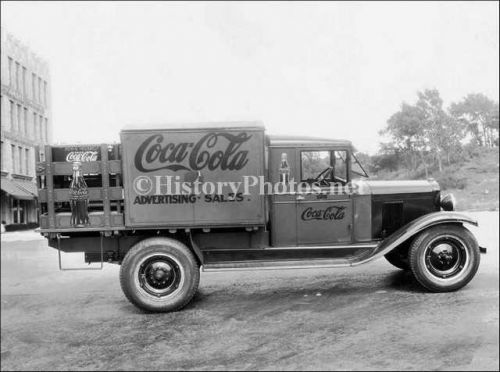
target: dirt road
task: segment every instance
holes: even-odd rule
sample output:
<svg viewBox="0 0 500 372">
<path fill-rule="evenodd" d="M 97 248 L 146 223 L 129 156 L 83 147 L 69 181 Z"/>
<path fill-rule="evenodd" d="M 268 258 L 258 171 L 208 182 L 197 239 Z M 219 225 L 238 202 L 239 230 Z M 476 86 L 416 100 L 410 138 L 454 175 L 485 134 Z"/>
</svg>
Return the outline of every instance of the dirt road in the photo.
<svg viewBox="0 0 500 372">
<path fill-rule="evenodd" d="M 483 256 L 478 274 L 468 286 L 456 293 L 434 294 L 423 292 L 410 275 L 392 267 L 384 260 L 349 269 L 215 273 L 202 273 L 200 289 L 194 301 L 183 311 L 169 314 L 144 314 L 127 302 L 119 287 L 117 266 L 107 265 L 102 272 L 58 272 L 56 252 L 34 234 L 2 235 L 1 260 L 1 366 L 2 370 L 21 369 L 81 370 L 136 369 L 191 369 L 202 370 L 225 369 L 295 370 L 340 369 L 444 369 L 499 369 L 499 319 L 498 212 L 476 213 L 482 226 L 475 230 L 481 244 L 488 247 L 488 254 Z"/>
</svg>

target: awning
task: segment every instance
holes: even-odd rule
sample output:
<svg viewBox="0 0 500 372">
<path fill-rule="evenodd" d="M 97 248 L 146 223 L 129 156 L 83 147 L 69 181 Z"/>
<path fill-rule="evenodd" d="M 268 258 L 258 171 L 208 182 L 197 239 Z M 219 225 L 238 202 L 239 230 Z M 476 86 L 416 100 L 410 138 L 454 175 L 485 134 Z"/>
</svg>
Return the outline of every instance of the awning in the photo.
<svg viewBox="0 0 500 372">
<path fill-rule="evenodd" d="M 23 189 L 28 192 L 28 193 L 33 195 L 35 198 L 38 197 L 38 192 L 36 184 L 33 182 L 25 180 L 15 180 L 17 186 Z"/>
<path fill-rule="evenodd" d="M 26 200 L 31 200 L 35 198 L 35 195 L 31 193 L 24 188 L 20 185 L 19 181 L 15 180 L 10 180 L 6 178 L 1 178 L 1 189 L 12 196 L 17 199 Z"/>
</svg>

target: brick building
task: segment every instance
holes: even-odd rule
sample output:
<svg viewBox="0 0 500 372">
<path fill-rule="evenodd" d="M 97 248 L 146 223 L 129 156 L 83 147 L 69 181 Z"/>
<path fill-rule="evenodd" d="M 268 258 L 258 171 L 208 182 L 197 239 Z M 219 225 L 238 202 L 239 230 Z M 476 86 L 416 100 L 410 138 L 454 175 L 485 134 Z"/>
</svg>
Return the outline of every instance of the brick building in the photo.
<svg viewBox="0 0 500 372">
<path fill-rule="evenodd" d="M 52 134 L 50 107 L 50 82 L 48 64 L 3 28 L 1 28 L 1 219 L 5 224 L 37 222 L 37 208 L 35 176 L 35 147 L 50 143 Z"/>
</svg>

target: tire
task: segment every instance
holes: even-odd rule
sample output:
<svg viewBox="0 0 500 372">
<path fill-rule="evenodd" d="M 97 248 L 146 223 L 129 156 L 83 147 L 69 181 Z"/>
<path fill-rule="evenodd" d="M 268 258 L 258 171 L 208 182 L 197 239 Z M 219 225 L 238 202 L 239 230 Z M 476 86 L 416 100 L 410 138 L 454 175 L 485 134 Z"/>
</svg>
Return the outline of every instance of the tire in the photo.
<svg viewBox="0 0 500 372">
<path fill-rule="evenodd" d="M 129 301 L 136 306 L 144 310 L 154 312 L 170 312 L 179 310 L 190 302 L 197 290 L 200 276 L 199 264 L 193 254 L 187 246 L 174 239 L 159 237 L 146 239 L 136 244 L 127 252 L 120 269 L 120 282 L 122 290 Z"/>
<path fill-rule="evenodd" d="M 408 245 L 404 244 L 406 245 L 395 249 L 388 253 L 384 256 L 389 263 L 398 268 L 406 271 L 410 271 L 410 267 L 408 255 Z"/>
<path fill-rule="evenodd" d="M 411 270 L 417 281 L 426 289 L 433 292 L 448 292 L 457 290 L 467 285 L 477 272 L 480 261 L 480 253 L 478 244 L 472 233 L 461 225 L 439 225 L 425 230 L 419 234 L 410 246 L 409 258 Z"/>
</svg>

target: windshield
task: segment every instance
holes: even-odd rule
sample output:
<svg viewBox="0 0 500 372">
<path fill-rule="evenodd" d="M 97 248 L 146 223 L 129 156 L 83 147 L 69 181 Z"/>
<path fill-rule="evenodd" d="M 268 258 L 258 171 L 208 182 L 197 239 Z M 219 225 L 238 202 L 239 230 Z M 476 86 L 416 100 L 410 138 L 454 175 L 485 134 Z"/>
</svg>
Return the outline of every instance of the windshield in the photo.
<svg viewBox="0 0 500 372">
<path fill-rule="evenodd" d="M 358 160 L 354 154 L 352 154 L 351 157 L 352 161 L 351 162 L 351 170 L 353 174 L 363 177 L 367 178 L 369 177 L 367 173 L 364 169 L 361 164 Z"/>
</svg>

